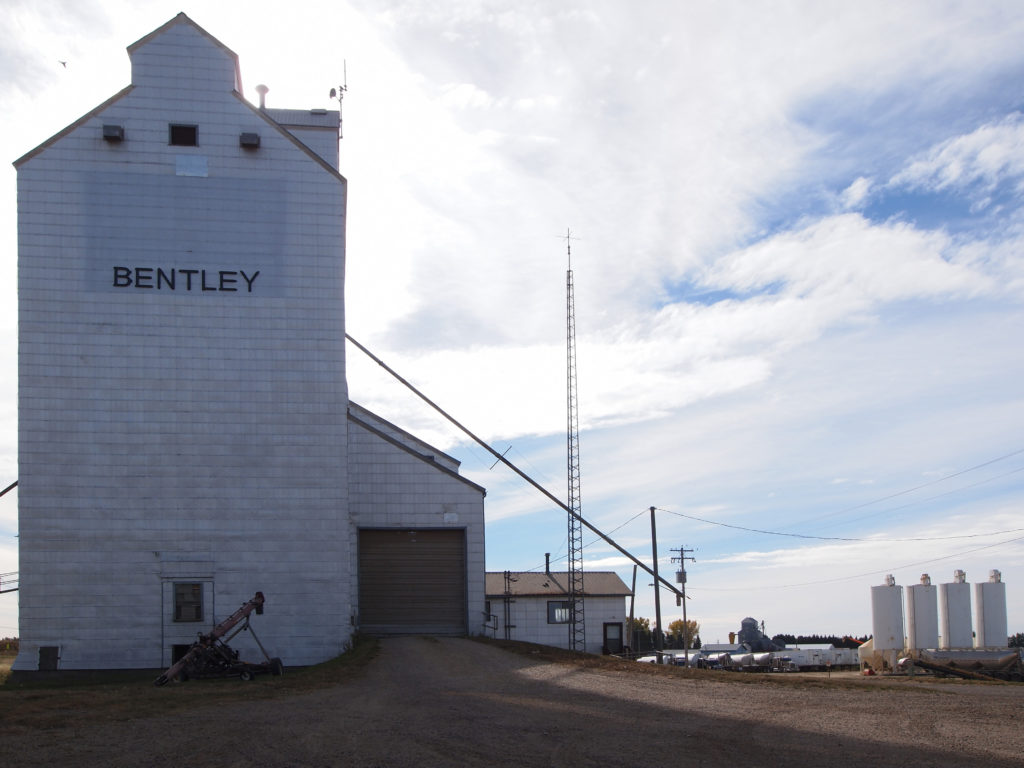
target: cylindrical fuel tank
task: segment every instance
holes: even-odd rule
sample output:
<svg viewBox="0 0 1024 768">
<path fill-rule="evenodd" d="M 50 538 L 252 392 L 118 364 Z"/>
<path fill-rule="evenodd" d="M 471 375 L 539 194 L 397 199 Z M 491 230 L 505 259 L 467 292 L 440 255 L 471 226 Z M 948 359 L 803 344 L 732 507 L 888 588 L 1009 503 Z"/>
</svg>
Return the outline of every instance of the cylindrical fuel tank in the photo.
<svg viewBox="0 0 1024 768">
<path fill-rule="evenodd" d="M 929 651 L 921 653 L 921 658 L 927 661 L 956 666 L 963 669 L 1004 669 L 1012 666 L 1019 661 L 1019 655 L 1014 649 L 996 650 L 976 650 L 944 651 Z"/>
<path fill-rule="evenodd" d="M 885 585 L 871 587 L 874 650 L 902 650 L 904 646 L 903 607 L 903 598 L 902 587 L 895 584 L 893 577 L 889 575 Z"/>
<path fill-rule="evenodd" d="M 731 662 L 734 667 L 747 667 L 753 665 L 753 653 L 733 653 L 731 656 Z"/>
<path fill-rule="evenodd" d="M 1005 648 L 1008 640 L 1006 596 L 1005 585 L 1001 580 L 1001 573 L 997 570 L 992 570 L 989 582 L 975 584 L 975 624 L 976 630 L 975 647 L 980 648 Z"/>
<path fill-rule="evenodd" d="M 907 650 L 934 649 L 938 647 L 938 623 L 937 590 L 930 582 L 928 575 L 924 573 L 919 584 L 908 586 L 906 595 L 907 609 L 906 617 L 907 625 Z"/>
<path fill-rule="evenodd" d="M 940 633 L 940 649 L 972 648 L 974 644 L 972 631 L 970 586 L 964 579 L 964 571 L 954 571 L 954 582 L 939 585 Z"/>
</svg>

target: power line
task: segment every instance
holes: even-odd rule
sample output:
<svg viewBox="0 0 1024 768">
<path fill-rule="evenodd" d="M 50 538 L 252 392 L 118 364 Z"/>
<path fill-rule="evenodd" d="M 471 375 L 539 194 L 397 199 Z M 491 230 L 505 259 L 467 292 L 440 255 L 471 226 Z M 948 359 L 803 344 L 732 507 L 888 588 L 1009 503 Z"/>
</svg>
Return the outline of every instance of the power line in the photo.
<svg viewBox="0 0 1024 768">
<path fill-rule="evenodd" d="M 623 523 L 609 531 L 607 535 L 611 535 L 643 515 L 648 514 L 650 508 L 645 508 L 635 515 Z M 596 538 L 583 544 L 584 549 L 585 548 L 602 541 L 601 538 Z M 557 562 L 566 559 L 568 555 L 563 555 L 556 558 L 552 558 L 550 562 Z M 544 567 L 543 565 L 528 569 L 530 573 Z M 563 547 L 565 543 L 563 540 Z"/>
<path fill-rule="evenodd" d="M 384 369 L 416 395 L 495 457 L 502 461 L 505 465 L 546 497 L 557 506 L 571 515 L 576 514 L 571 507 L 560 500 L 544 487 L 499 453 L 489 444 L 477 436 L 405 379 L 346 332 L 345 338 Z M 657 582 L 659 579 L 649 567 L 581 516 L 578 521 L 599 536 L 607 543 L 629 559 L 646 572 L 654 576 Z M 660 581 L 671 589 L 678 591 L 675 587 L 661 577 Z"/>
<path fill-rule="evenodd" d="M 843 522 L 856 522 L 909 508 L 913 506 L 931 501 L 956 493 L 983 485 L 1024 471 L 1024 466 L 1011 471 L 985 479 L 969 485 L 963 486 L 912 502 L 848 520 Z"/>
<path fill-rule="evenodd" d="M 1019 528 L 983 533 L 936 537 L 887 538 L 881 537 L 864 538 L 852 537 L 830 537 L 791 533 L 752 528 L 715 521 L 666 509 L 659 508 L 660 511 L 688 519 L 722 527 L 760 534 L 805 539 L 828 541 L 857 542 L 906 542 L 937 541 L 984 537 L 1024 531 L 1024 528 Z"/>
<path fill-rule="evenodd" d="M 1024 449 L 1019 449 L 1004 455 L 963 470 L 958 471 L 932 481 L 921 484 L 914 487 L 850 507 L 807 519 L 799 522 L 808 522 L 847 513 L 905 495 L 913 492 L 977 470 L 1023 453 Z"/>
<path fill-rule="evenodd" d="M 859 574 L 820 580 L 771 586 L 767 585 L 757 585 L 756 589 L 780 589 L 827 584 L 864 578 L 870 576 L 901 570 L 907 568 L 914 568 L 960 557 L 1012 543 L 1024 541 L 1024 537 L 1019 537 L 928 560 L 875 570 Z M 697 589 L 701 591 L 717 592 L 742 591 L 748 592 L 752 590 L 751 584 L 742 587 L 732 588 L 720 588 L 710 587 Z"/>
<path fill-rule="evenodd" d="M 759 534 L 814 540 L 858 542 L 868 541 L 891 542 L 935 541 L 968 538 L 973 538 L 1017 532 L 1024 529 L 1012 529 L 980 534 L 965 534 L 956 536 L 936 537 L 890 538 L 831 537 L 766 530 L 725 523 L 669 510 L 662 508 L 664 512 L 703 523 Z M 844 509 L 800 521 L 805 522 L 822 519 L 857 510 L 931 486 L 985 467 L 1023 453 L 1024 449 L 1019 449 L 969 468 L 955 472 L 929 482 Z M 900 506 L 852 519 L 846 522 L 853 522 L 890 513 L 978 486 L 1024 471 L 1024 466 L 999 475 L 965 486 Z"/>
</svg>

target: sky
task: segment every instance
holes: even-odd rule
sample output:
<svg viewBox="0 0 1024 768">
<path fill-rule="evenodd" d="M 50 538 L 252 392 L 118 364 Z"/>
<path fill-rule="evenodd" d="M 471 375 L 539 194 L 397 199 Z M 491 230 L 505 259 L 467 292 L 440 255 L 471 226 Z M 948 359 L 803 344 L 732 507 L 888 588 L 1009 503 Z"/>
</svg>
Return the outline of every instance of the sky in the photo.
<svg viewBox="0 0 1024 768">
<path fill-rule="evenodd" d="M 0 97 L 6 106 L 0 132 L 11 162 L 130 83 L 128 46 L 182 11 L 239 55 L 245 97 L 263 82 L 269 107 L 331 108 L 330 88 L 345 85 L 341 170 L 348 180 L 347 332 L 559 498 L 566 497 L 566 276 L 570 245 L 575 295 L 583 517 L 650 565 L 653 506 L 660 568 L 673 579 L 672 549 L 687 548 L 687 612 L 705 642 L 725 642 L 747 616 L 763 621 L 767 634 L 870 634 L 870 589 L 892 574 L 898 584 L 948 583 L 957 568 L 979 583 L 997 568 L 1007 584 L 1009 633 L 1024 632 L 1024 353 L 1024 11 L 1018 2 L 668 2 L 458 0 L 442 3 L 395 0 L 221 4 L 135 0 L 1 0 L 0 7 Z M 565 568 L 567 516 L 349 345 L 348 383 L 352 399 L 462 460 L 462 474 L 486 488 L 487 568 L 493 571 L 542 569 L 546 551 Z M 17 479 L 16 174 L 7 164 L 0 190 L 0 488 Z M 0 573 L 17 571 L 17 491 L 0 498 Z M 585 531 L 584 569 L 615 571 L 630 585 L 632 562 Z M 16 593 L 0 594 L 0 636 L 17 632 Z M 652 578 L 638 575 L 635 614 L 654 618 Z M 673 598 L 663 592 L 663 623 L 681 617 Z"/>
</svg>

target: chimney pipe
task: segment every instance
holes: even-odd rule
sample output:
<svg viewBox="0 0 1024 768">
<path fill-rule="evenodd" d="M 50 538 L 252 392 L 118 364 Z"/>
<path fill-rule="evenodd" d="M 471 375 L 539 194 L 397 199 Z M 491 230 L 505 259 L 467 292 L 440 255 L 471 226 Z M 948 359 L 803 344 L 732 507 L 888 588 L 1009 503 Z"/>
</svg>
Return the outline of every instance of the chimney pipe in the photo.
<svg viewBox="0 0 1024 768">
<path fill-rule="evenodd" d="M 255 89 L 259 95 L 260 99 L 259 107 L 261 110 L 265 110 L 265 99 L 269 89 L 266 85 L 260 84 L 255 87 Z"/>
<path fill-rule="evenodd" d="M 550 553 L 545 553 L 545 571 L 546 575 L 550 576 Z"/>
</svg>

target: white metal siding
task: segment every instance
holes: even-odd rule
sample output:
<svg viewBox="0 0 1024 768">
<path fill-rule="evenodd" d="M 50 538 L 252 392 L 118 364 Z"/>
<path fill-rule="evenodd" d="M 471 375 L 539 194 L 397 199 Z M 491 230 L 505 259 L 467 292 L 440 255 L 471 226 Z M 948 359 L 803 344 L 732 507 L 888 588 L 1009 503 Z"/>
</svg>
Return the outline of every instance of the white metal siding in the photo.
<svg viewBox="0 0 1024 768">
<path fill-rule="evenodd" d="M 63 668 L 157 667 L 167 659 L 162 579 L 183 561 L 210 560 L 217 609 L 233 609 L 263 589 L 268 607 L 254 624 L 268 650 L 291 664 L 313 664 L 339 654 L 350 638 L 350 531 L 347 519 L 347 396 L 344 359 L 344 182 L 237 99 L 232 57 L 187 23 L 180 23 L 134 50 L 134 88 L 19 163 L 19 492 L 22 649 L 15 669 L 36 669 L 38 645 L 61 645 Z M 155 268 L 208 270 L 207 291 L 195 274 L 190 291 L 179 272 L 176 290 L 155 287 Z M 199 125 L 199 146 L 167 146 L 170 122 Z M 111 278 L 116 267 L 146 269 L 148 288 L 117 287 Z M 238 147 L 241 130 L 261 133 L 260 149 L 252 153 Z M 101 138 L 107 123 L 124 125 L 125 141 L 112 145 Z M 207 176 L 179 175 L 182 156 L 202 164 Z M 251 292 L 238 273 L 260 270 Z"/>
<path fill-rule="evenodd" d="M 568 647 L 568 624 L 548 624 L 547 605 L 549 601 L 561 601 L 567 599 L 563 594 L 548 597 L 516 596 L 511 605 L 511 626 L 510 639 L 564 648 Z M 585 597 L 586 651 L 592 653 L 601 653 L 603 649 L 603 631 L 605 623 L 625 623 L 625 597 Z M 504 605 L 502 596 L 492 596 L 490 600 L 491 614 L 497 617 L 492 623 L 497 629 L 490 634 L 498 638 L 504 638 Z"/>
</svg>

